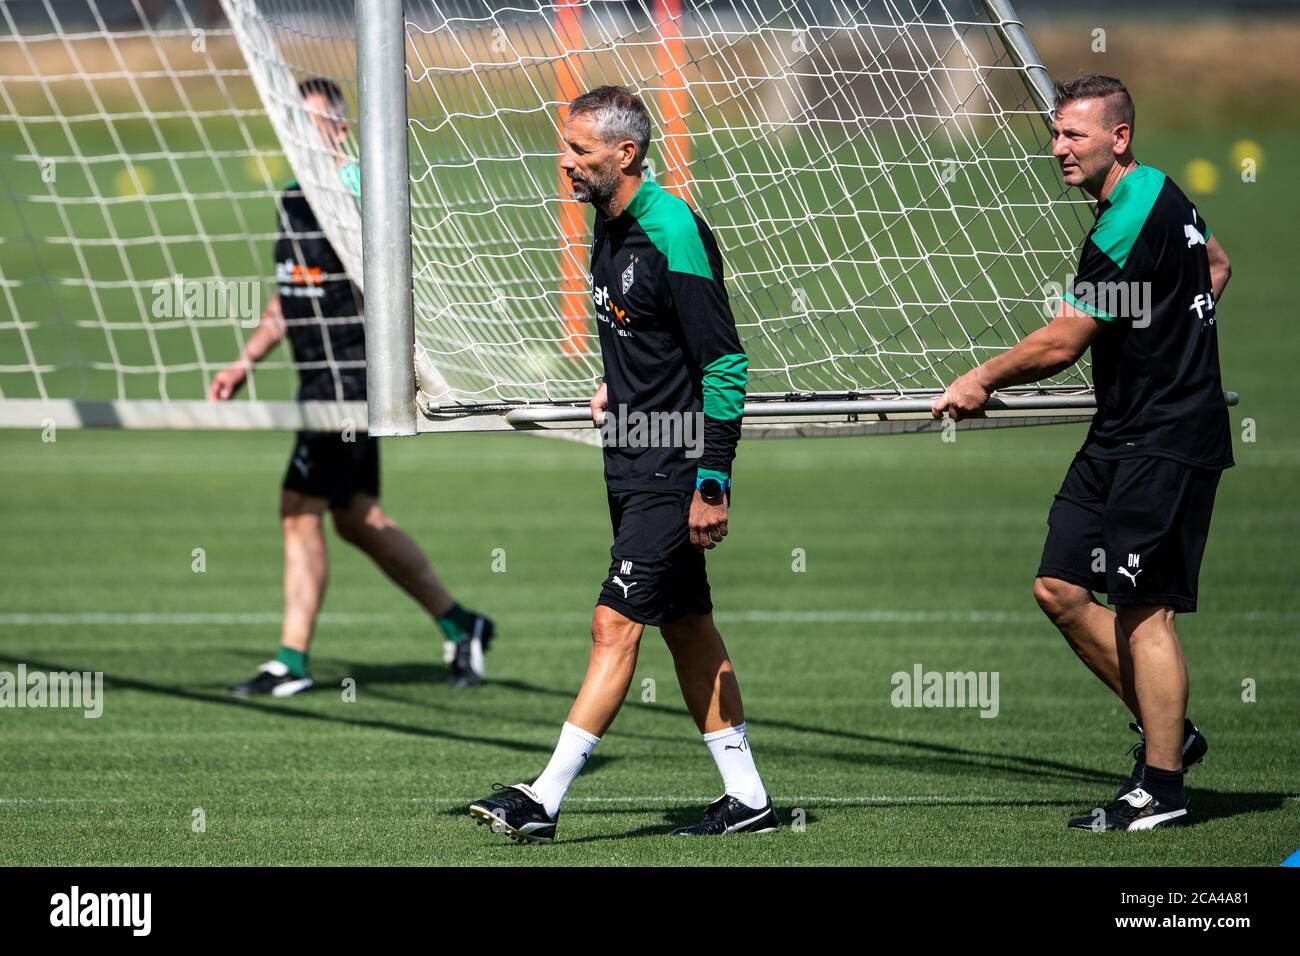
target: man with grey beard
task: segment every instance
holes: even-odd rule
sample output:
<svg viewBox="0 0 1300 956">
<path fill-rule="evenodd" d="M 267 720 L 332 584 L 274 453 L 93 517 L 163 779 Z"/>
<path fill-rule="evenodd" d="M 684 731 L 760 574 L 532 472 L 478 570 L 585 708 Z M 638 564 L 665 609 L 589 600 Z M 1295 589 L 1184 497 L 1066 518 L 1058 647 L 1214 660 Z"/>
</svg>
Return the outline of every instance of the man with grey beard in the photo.
<svg viewBox="0 0 1300 956">
<path fill-rule="evenodd" d="M 564 124 L 561 166 L 572 183 L 575 198 L 597 207 L 591 263 L 592 290 L 606 376 L 590 405 L 595 424 L 607 416 L 700 416 L 703 421 L 703 450 L 689 455 L 685 443 L 605 442 L 604 467 L 614 539 L 609 570 L 592 621 L 592 648 L 586 676 L 548 766 L 531 785 L 497 786 L 497 794 L 471 804 L 470 816 L 522 842 L 551 842 L 560 807 L 571 783 L 615 718 L 629 690 L 644 627 L 658 626 L 671 652 L 683 697 L 722 775 L 725 794 L 708 806 L 700 823 L 673 831 L 684 836 L 774 832 L 778 821 L 750 751 L 739 687 L 725 645 L 715 626 L 703 552 L 717 546 L 727 534 L 731 473 L 743 411 L 748 361 L 741 348 L 725 288 L 721 253 L 708 227 L 683 200 L 665 191 L 643 174 L 652 123 L 643 102 L 624 87 L 600 87 L 572 101 Z"/>
</svg>

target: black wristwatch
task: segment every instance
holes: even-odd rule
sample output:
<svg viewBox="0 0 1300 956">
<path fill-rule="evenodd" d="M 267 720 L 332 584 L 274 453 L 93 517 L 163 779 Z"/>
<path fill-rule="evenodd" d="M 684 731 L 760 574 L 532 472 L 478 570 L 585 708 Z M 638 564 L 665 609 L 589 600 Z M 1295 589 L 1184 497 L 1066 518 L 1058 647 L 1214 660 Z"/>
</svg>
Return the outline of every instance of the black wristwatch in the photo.
<svg viewBox="0 0 1300 956">
<path fill-rule="evenodd" d="M 714 477 L 697 478 L 696 487 L 703 501 L 710 505 L 717 505 L 722 503 L 730 485 L 729 478 L 725 483 Z"/>
</svg>

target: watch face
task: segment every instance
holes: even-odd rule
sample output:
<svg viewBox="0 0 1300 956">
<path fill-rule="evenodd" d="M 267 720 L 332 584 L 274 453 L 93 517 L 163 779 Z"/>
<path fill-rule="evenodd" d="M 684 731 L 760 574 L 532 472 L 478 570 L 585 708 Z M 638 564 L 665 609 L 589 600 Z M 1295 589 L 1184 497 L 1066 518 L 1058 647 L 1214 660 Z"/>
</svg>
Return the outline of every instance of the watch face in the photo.
<svg viewBox="0 0 1300 956">
<path fill-rule="evenodd" d="M 703 480 L 700 484 L 699 489 L 702 497 L 711 500 L 717 500 L 722 496 L 723 488 L 720 482 L 717 479 L 709 478 Z"/>
</svg>

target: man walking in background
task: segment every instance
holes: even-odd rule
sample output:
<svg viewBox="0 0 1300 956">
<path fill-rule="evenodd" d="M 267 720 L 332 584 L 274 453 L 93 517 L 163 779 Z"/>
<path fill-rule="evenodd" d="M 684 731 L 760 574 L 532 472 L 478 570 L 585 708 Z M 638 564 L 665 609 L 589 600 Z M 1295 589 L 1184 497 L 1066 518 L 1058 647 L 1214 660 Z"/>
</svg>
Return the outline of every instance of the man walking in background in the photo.
<svg viewBox="0 0 1300 956">
<path fill-rule="evenodd" d="M 379 447 L 369 435 L 299 432 L 283 483 L 280 509 L 285 551 L 285 604 L 280 647 L 275 658 L 261 665 L 254 677 L 229 689 L 236 695 L 268 694 L 284 698 L 313 687 L 308 656 L 316 620 L 324 599 L 329 571 L 322 516 L 328 510 L 341 538 L 359 548 L 431 615 L 444 635 L 444 661 L 450 665 L 449 683 L 454 687 L 475 686 L 483 681 L 483 655 L 495 634 L 492 620 L 460 606 L 439 580 L 419 546 L 386 514 L 379 502 Z M 275 257 L 278 288 L 237 360 L 213 377 L 209 395 L 214 401 L 229 401 L 244 383 L 249 370 L 287 336 L 300 377 L 299 401 L 365 401 L 365 345 L 361 298 L 298 185 L 293 182 L 280 199 Z M 343 182 L 355 189 L 355 170 L 339 147 L 348 135 L 342 92 L 332 81 L 316 78 L 299 84 L 305 107 L 326 148 L 334 154 Z"/>
</svg>

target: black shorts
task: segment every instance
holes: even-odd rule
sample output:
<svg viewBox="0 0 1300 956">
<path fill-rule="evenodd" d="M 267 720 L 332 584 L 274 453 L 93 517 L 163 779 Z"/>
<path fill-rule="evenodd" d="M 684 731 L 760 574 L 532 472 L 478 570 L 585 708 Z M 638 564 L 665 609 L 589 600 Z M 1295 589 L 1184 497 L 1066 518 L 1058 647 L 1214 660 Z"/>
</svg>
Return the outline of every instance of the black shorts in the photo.
<svg viewBox="0 0 1300 956">
<path fill-rule="evenodd" d="M 688 613 L 707 614 L 713 611 L 703 552 L 690 543 L 688 525 L 693 491 L 608 491 L 608 500 L 614 536 L 609 572 L 596 603 L 608 607 L 641 624 L 656 626 L 673 623 Z"/>
<path fill-rule="evenodd" d="M 1165 606 L 1186 614 L 1196 610 L 1199 571 L 1207 539 L 1220 471 L 1193 467 L 1170 459 L 1150 457 L 1105 460 L 1078 453 L 1071 465 L 1048 516 L 1049 530 L 1037 576 L 1061 579 L 1108 595 L 1109 603 Z"/>
<path fill-rule="evenodd" d="M 355 434 L 352 441 L 345 441 L 340 433 L 299 432 L 282 487 L 302 494 L 328 498 L 331 508 L 348 508 L 354 494 L 359 492 L 379 498 L 379 453 L 377 440 L 363 433 Z"/>
</svg>

